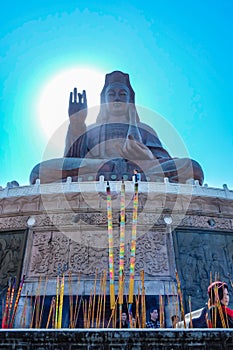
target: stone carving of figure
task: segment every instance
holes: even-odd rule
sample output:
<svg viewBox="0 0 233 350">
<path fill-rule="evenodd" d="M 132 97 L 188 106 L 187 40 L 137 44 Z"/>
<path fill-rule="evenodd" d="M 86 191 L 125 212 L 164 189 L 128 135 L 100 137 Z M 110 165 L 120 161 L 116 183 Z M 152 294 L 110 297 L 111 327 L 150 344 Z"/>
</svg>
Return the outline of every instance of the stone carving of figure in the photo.
<svg viewBox="0 0 233 350">
<path fill-rule="evenodd" d="M 85 123 L 87 115 L 87 103 L 86 92 L 78 93 L 76 88 L 70 93 L 69 108 L 69 116 L 70 122 L 66 138 L 64 158 L 48 160 L 36 165 L 30 174 L 30 181 L 33 185 L 38 177 L 42 183 L 47 183 L 63 181 L 69 176 L 75 181 L 80 177 L 90 176 L 98 180 L 100 175 L 104 175 L 106 180 L 116 179 L 120 181 L 125 174 L 130 180 L 136 167 L 140 172 L 142 181 L 149 177 L 152 181 L 168 177 L 170 181 L 184 183 L 190 179 L 198 180 L 202 185 L 204 176 L 200 165 L 195 161 L 188 158 L 172 158 L 162 145 L 155 131 L 149 126 L 141 122 L 135 106 L 135 95 L 130 83 L 129 75 L 119 71 L 115 71 L 106 75 L 105 83 L 100 98 L 100 110 L 95 123 L 87 127 Z"/>
<path fill-rule="evenodd" d="M 8 239 L 0 238 L 0 290 L 6 287 L 9 279 L 9 277 L 13 277 L 17 272 L 19 264 L 20 251 L 21 247 L 21 240 L 14 236 L 10 239 L 10 242 Z"/>
</svg>

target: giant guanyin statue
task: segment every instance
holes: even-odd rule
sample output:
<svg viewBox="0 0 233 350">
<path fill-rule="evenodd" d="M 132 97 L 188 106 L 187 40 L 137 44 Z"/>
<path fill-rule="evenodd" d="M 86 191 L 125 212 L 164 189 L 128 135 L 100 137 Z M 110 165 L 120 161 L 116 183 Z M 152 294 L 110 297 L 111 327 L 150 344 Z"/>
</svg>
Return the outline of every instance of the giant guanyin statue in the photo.
<svg viewBox="0 0 233 350">
<path fill-rule="evenodd" d="M 166 177 L 172 182 L 184 183 L 191 179 L 198 180 L 200 184 L 203 184 L 204 175 L 200 165 L 195 161 L 188 158 L 172 158 L 162 145 L 156 132 L 149 126 L 141 122 L 135 104 L 135 94 L 130 84 L 129 75 L 118 70 L 106 75 L 105 83 L 100 96 L 100 109 L 96 119 L 96 123 L 89 126 L 85 123 L 88 111 L 87 104 L 86 92 L 78 93 L 76 88 L 70 93 L 69 108 L 69 125 L 66 137 L 64 157 L 45 161 L 35 166 L 30 175 L 30 183 L 34 184 L 38 178 L 43 183 L 66 181 L 68 176 L 75 181 L 89 179 L 98 180 L 100 175 L 104 175 L 106 180 L 112 180 L 131 179 L 135 168 L 139 169 L 143 180 L 159 181 Z"/>
</svg>

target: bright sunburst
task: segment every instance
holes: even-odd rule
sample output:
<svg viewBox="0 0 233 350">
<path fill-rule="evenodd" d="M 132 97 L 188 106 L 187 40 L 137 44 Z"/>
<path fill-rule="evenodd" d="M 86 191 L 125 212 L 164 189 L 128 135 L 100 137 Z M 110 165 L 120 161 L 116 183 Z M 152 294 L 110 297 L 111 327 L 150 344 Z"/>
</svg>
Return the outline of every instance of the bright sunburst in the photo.
<svg viewBox="0 0 233 350">
<path fill-rule="evenodd" d="M 68 113 L 69 93 L 74 90 L 72 88 L 77 87 L 79 93 L 86 89 L 87 96 L 88 108 L 99 105 L 101 90 L 104 84 L 104 73 L 94 69 L 84 68 L 73 68 L 58 72 L 42 89 L 39 99 L 38 110 L 39 122 L 45 136 L 49 139 L 64 122 L 69 120 Z M 95 121 L 90 114 L 87 118 L 87 125 Z"/>
</svg>

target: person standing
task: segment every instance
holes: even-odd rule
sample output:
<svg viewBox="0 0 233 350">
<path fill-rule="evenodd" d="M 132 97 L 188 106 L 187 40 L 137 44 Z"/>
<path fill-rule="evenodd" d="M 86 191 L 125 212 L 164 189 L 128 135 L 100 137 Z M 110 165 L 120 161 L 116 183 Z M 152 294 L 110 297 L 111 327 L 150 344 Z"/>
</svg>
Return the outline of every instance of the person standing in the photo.
<svg viewBox="0 0 233 350">
<path fill-rule="evenodd" d="M 229 297 L 228 286 L 225 282 L 217 281 L 211 284 L 208 288 L 209 301 L 208 302 L 209 306 L 208 325 L 209 328 L 233 328 L 233 310 L 228 307 L 229 301 Z"/>
<path fill-rule="evenodd" d="M 136 183 L 140 181 L 141 179 L 141 175 L 138 170 L 139 169 L 134 169 L 134 182 Z"/>
<path fill-rule="evenodd" d="M 121 319 L 121 323 L 120 325 L 120 320 L 117 321 L 116 327 L 119 328 L 129 328 L 130 326 L 127 314 L 126 312 L 122 312 Z"/>
<path fill-rule="evenodd" d="M 149 318 L 149 319 L 146 323 L 146 328 L 160 328 L 159 317 L 158 309 L 154 307 L 150 309 Z"/>
<path fill-rule="evenodd" d="M 171 318 L 172 324 L 172 328 L 176 328 L 176 326 L 179 321 L 179 316 L 177 315 L 172 315 Z"/>
</svg>

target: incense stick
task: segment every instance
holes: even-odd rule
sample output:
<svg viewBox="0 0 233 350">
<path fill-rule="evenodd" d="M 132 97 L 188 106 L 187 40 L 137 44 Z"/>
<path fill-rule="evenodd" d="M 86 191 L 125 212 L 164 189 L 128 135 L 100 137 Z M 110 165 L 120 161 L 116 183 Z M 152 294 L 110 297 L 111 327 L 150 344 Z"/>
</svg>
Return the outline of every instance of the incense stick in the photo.
<svg viewBox="0 0 233 350">
<path fill-rule="evenodd" d="M 138 205 L 138 183 L 136 182 L 134 186 L 134 191 L 133 206 L 133 210 L 132 229 L 131 248 L 130 265 L 130 272 L 129 291 L 129 304 L 133 304 L 134 287 L 135 267 L 136 246 L 136 241 L 137 225 Z"/>
<path fill-rule="evenodd" d="M 111 195 L 110 186 L 108 182 L 107 185 L 107 189 L 106 187 L 107 195 L 107 206 L 108 226 L 108 232 L 109 252 L 109 265 L 110 285 L 110 308 L 113 309 L 115 304 L 115 300 L 114 281 L 114 262 L 113 243 L 113 234 L 112 215 L 112 210 Z"/>
</svg>

